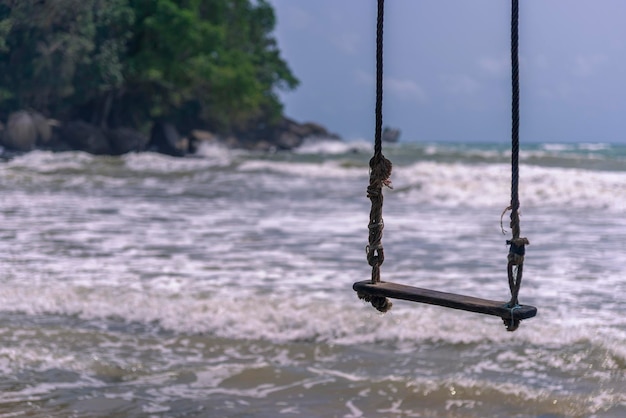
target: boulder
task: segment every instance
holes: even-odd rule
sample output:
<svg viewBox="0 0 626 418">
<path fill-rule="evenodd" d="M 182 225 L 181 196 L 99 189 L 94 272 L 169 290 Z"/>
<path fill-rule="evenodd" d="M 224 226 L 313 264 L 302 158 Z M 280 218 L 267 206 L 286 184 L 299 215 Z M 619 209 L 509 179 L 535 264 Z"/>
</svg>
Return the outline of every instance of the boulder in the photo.
<svg viewBox="0 0 626 418">
<path fill-rule="evenodd" d="M 74 149 L 79 150 L 98 155 L 109 155 L 114 153 L 110 145 L 107 137 L 101 129 L 96 126 L 83 121 L 78 120 L 65 123 L 61 130 L 61 138 L 65 141 Z"/>
<path fill-rule="evenodd" d="M 143 151 L 146 147 L 150 139 L 145 135 L 133 129 L 121 127 L 123 128 L 110 129 L 106 131 L 106 135 L 113 153 L 114 154 L 119 155 L 131 152 Z"/>
<path fill-rule="evenodd" d="M 330 132 L 324 127 L 318 124 L 310 122 L 304 123 L 299 123 L 284 116 L 281 121 L 276 125 L 271 136 L 271 142 L 277 149 L 290 150 L 299 146 L 307 139 L 315 138 L 320 139 L 329 139 L 338 140 L 341 138 L 338 135 Z"/>
<path fill-rule="evenodd" d="M 383 129 L 381 141 L 392 143 L 398 142 L 401 132 L 399 129 L 395 128 L 386 127 Z"/>
<path fill-rule="evenodd" d="M 202 144 L 206 144 L 213 143 L 217 142 L 217 138 L 216 135 L 208 131 L 195 129 L 191 131 L 189 135 L 189 152 L 195 153 Z"/>
<path fill-rule="evenodd" d="M 8 118 L 7 124 L 2 136 L 2 145 L 11 150 L 20 151 L 30 151 L 35 147 L 38 135 L 35 122 L 30 112 L 24 111 L 18 111 L 10 114 Z"/>
<path fill-rule="evenodd" d="M 29 111 L 31 116 L 37 132 L 37 138 L 36 145 L 40 146 L 44 146 L 50 143 L 53 135 L 52 128 L 55 121 L 50 121 L 41 114 L 34 111 Z"/>
<path fill-rule="evenodd" d="M 169 122 L 158 121 L 153 126 L 147 148 L 149 150 L 173 156 L 183 156 L 188 152 L 189 142 L 186 138 L 181 137 L 175 126 Z"/>
<path fill-rule="evenodd" d="M 304 132 L 303 136 L 306 138 L 334 139 L 340 139 L 339 135 L 329 132 L 326 128 L 321 125 L 311 122 L 306 122 L 301 125 L 301 128 Z"/>
<path fill-rule="evenodd" d="M 305 137 L 295 132 L 291 131 L 287 131 L 280 133 L 274 142 L 275 147 L 282 150 L 290 150 L 295 148 L 299 146 L 303 143 Z"/>
</svg>

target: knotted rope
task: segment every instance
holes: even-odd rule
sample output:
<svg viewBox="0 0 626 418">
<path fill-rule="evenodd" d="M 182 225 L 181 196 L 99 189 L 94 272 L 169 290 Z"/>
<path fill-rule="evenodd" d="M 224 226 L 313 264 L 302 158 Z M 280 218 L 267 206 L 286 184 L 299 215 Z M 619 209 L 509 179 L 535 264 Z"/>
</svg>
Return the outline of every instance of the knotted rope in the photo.
<svg viewBox="0 0 626 418">
<path fill-rule="evenodd" d="M 511 210 L 510 221 L 512 232 L 512 239 L 505 242 L 510 246 L 508 256 L 507 270 L 511 299 L 506 306 L 511 309 L 511 318 L 503 320 L 508 331 L 514 331 L 518 328 L 520 320 L 514 318 L 514 310 L 519 306 L 518 297 L 522 280 L 525 246 L 530 243 L 527 238 L 520 238 L 519 199 L 518 187 L 519 181 L 519 71 L 518 48 L 518 33 L 519 11 L 518 0 L 512 0 L 511 13 L 511 52 L 512 74 L 512 147 L 511 164 L 512 168 L 511 205 L 504 211 Z"/>
<path fill-rule="evenodd" d="M 384 223 L 382 215 L 383 199 L 382 186 L 391 187 L 390 177 L 392 169 L 392 164 L 382 153 L 382 110 L 383 88 L 383 33 L 384 11 L 384 0 L 378 0 L 377 32 L 376 45 L 376 79 L 375 138 L 374 155 L 369 162 L 370 170 L 370 179 L 367 191 L 367 196 L 371 201 L 371 207 L 369 225 L 369 244 L 366 249 L 368 263 L 372 268 L 372 283 L 380 283 L 380 267 L 384 261 L 384 253 L 382 242 Z M 358 292 L 358 297 L 370 303 L 379 311 L 386 312 L 391 308 L 392 304 L 387 298 L 369 295 Z"/>
</svg>

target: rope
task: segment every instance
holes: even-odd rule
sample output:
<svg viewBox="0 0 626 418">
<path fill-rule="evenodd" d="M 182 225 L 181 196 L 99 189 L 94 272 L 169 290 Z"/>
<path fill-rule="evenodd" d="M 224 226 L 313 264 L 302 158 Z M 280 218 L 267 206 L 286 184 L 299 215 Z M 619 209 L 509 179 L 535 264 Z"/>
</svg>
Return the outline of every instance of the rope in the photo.
<svg viewBox="0 0 626 418">
<path fill-rule="evenodd" d="M 384 0 L 378 0 L 376 50 L 376 94 L 375 117 L 375 139 L 374 156 L 382 156 L 382 123 L 383 119 L 382 114 L 383 90 L 383 35 L 384 13 Z"/>
<path fill-rule="evenodd" d="M 503 319 L 508 331 L 514 331 L 519 325 L 520 320 L 514 318 L 514 309 L 519 305 L 518 298 L 522 280 L 525 246 L 530 242 L 525 238 L 520 238 L 519 201 L 519 103 L 519 72 L 518 41 L 519 11 L 518 0 L 512 0 L 511 13 L 511 52 L 512 74 L 512 145 L 511 164 L 512 170 L 511 203 L 508 209 L 512 210 L 510 215 L 512 234 L 512 239 L 506 242 L 509 247 L 507 270 L 511 299 L 506 305 L 511 311 L 511 319 Z"/>
<path fill-rule="evenodd" d="M 376 45 L 376 95 L 375 118 L 375 136 L 374 155 L 370 160 L 370 181 L 367 190 L 367 196 L 371 201 L 370 219 L 368 227 L 369 231 L 369 244 L 366 249 L 368 263 L 372 268 L 371 283 L 380 283 L 380 267 L 384 261 L 384 251 L 382 243 L 384 224 L 382 215 L 383 199 L 382 186 L 391 187 L 390 177 L 392 169 L 392 163 L 382 155 L 382 118 L 383 82 L 383 34 L 384 12 L 384 0 L 378 0 L 377 30 Z M 387 298 L 358 293 L 358 297 L 370 303 L 378 310 L 382 312 L 388 311 L 393 306 Z"/>
</svg>

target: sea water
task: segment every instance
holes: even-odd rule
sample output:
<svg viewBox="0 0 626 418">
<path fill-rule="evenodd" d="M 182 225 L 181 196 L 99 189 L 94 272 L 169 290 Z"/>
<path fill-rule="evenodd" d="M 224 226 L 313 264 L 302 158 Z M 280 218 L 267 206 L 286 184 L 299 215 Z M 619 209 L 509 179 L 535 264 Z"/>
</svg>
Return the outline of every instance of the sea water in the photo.
<svg viewBox="0 0 626 418">
<path fill-rule="evenodd" d="M 371 278 L 365 252 L 370 203 L 366 195 L 371 144 L 360 142 L 311 142 L 290 153 L 253 153 L 206 146 L 194 158 L 174 158 L 149 152 L 115 157 L 35 151 L 0 164 L 0 417 L 292 417 L 626 417 L 626 147 L 608 144 L 523 144 L 520 171 L 521 232 L 529 241 L 519 302 L 539 307 L 537 317 L 523 321 L 516 333 L 507 332 L 499 318 L 398 300 L 387 315 L 357 299 L 351 283 Z M 391 189 L 385 189 L 382 279 L 415 286 L 503 301 L 510 298 L 506 274 L 508 215 L 500 216 L 510 202 L 510 153 L 506 144 L 447 144 L 399 143 L 383 148 L 394 164 Z"/>
</svg>

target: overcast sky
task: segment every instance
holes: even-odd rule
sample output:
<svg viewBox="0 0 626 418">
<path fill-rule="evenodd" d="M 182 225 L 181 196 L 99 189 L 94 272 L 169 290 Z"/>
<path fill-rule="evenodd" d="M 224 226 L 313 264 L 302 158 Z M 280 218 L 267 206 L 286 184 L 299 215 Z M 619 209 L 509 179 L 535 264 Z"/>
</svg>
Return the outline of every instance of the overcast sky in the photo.
<svg viewBox="0 0 626 418">
<path fill-rule="evenodd" d="M 403 141 L 469 141 L 510 142 L 510 0 L 387 0 L 385 5 L 384 72 L 384 125 L 401 128 Z M 626 0 L 520 0 L 520 56 L 521 140 L 532 142 L 626 142 Z M 275 9 L 278 22 L 275 33 L 284 57 L 301 83 L 297 90 L 282 95 L 287 115 L 301 121 L 319 122 L 346 139 L 372 139 L 374 133 L 376 0 L 269 0 Z"/>
</svg>

